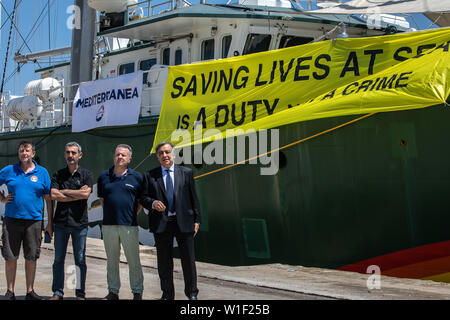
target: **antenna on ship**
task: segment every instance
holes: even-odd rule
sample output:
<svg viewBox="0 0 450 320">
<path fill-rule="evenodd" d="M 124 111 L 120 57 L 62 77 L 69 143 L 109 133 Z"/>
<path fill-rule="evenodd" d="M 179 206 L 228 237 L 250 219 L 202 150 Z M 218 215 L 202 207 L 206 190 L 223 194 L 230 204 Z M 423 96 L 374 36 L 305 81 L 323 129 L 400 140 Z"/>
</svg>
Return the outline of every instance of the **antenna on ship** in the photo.
<svg viewBox="0 0 450 320">
<path fill-rule="evenodd" d="M 2 123 L 3 119 L 2 113 L 3 97 L 4 89 L 5 77 L 8 59 L 10 44 L 12 35 L 12 31 L 14 24 L 14 20 L 17 7 L 18 7 L 17 0 L 14 1 L 14 6 L 13 11 L 11 15 L 11 25 L 10 27 L 8 41 L 6 53 L 4 66 L 2 79 L 0 91 L 0 123 Z M 0 3 L 1 5 L 1 0 Z"/>
</svg>

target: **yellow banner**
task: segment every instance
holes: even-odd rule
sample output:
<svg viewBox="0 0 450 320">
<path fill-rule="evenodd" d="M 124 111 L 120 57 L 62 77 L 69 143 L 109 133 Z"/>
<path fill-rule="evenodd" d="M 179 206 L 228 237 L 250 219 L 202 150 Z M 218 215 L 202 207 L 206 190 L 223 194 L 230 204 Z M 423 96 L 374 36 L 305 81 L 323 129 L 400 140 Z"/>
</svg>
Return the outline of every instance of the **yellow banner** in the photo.
<svg viewBox="0 0 450 320">
<path fill-rule="evenodd" d="M 428 31 L 364 38 L 338 39 L 271 51 L 194 64 L 170 67 L 166 88 L 154 143 L 154 147 L 161 141 L 171 141 L 180 147 L 195 143 L 211 141 L 211 137 L 220 138 L 228 129 L 268 129 L 296 122 L 327 117 L 404 110 L 426 107 L 445 103 L 450 93 L 448 79 L 450 64 L 449 46 L 450 42 L 450 29 L 438 29 Z M 173 138 L 173 132 L 189 133 L 190 139 Z M 201 133 L 194 136 L 194 128 Z"/>
</svg>

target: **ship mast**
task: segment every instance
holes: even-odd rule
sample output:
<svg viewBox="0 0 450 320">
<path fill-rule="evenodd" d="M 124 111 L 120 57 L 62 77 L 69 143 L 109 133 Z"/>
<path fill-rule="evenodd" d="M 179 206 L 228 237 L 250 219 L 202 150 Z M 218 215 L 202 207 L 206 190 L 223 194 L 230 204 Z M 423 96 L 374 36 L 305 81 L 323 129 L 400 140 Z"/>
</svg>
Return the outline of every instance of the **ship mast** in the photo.
<svg viewBox="0 0 450 320">
<path fill-rule="evenodd" d="M 94 48 L 95 26 L 96 11 L 87 5 L 87 0 L 74 0 L 74 5 L 79 9 L 80 28 L 75 27 L 72 31 L 72 47 L 71 54 L 70 77 L 70 81 L 71 85 L 92 80 Z M 70 91 L 69 100 L 73 101 L 77 90 L 77 86 L 72 86 Z M 69 107 L 69 115 L 72 116 L 72 109 Z"/>
</svg>

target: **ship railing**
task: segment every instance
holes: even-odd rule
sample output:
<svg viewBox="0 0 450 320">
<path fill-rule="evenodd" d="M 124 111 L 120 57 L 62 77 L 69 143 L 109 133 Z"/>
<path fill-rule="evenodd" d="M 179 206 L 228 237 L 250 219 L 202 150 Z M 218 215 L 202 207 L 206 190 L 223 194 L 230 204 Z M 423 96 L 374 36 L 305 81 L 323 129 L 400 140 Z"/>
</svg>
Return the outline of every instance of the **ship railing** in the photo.
<svg viewBox="0 0 450 320">
<path fill-rule="evenodd" d="M 16 132 L 35 129 L 53 128 L 63 126 L 70 126 L 72 123 L 72 116 L 67 111 L 73 107 L 73 100 L 67 100 L 59 99 L 51 103 L 47 103 L 43 105 L 43 111 L 39 117 L 31 120 L 14 120 L 9 118 L 6 114 L 2 117 L 0 127 L 0 133 Z M 140 117 L 155 117 L 159 116 L 161 105 L 155 104 L 150 104 L 147 102 L 141 105 Z M 143 91 L 143 95 L 151 95 L 150 91 L 155 91 L 155 88 L 145 88 Z"/>
<path fill-rule="evenodd" d="M 73 100 L 69 99 L 78 89 L 79 83 L 75 84 L 68 84 L 61 83 L 62 94 L 59 98 L 52 102 L 45 102 L 43 105 L 43 110 L 40 116 L 32 120 L 24 120 L 16 121 L 8 117 L 3 107 L 2 110 L 3 116 L 1 119 L 0 132 L 11 132 L 27 130 L 39 128 L 50 128 L 68 125 L 71 125 L 72 121 L 71 111 L 73 106 Z M 167 66 L 161 65 L 154 65 L 150 70 L 146 71 L 147 75 L 147 81 L 143 86 L 141 108 L 140 113 L 140 117 L 155 117 L 159 116 L 165 89 L 165 84 L 167 79 L 168 71 Z M 7 105 L 8 101 L 4 101 L 3 105 Z"/>
<path fill-rule="evenodd" d="M 10 92 L 7 96 L 10 98 L 4 100 L 2 104 L 2 108 L 0 124 L 0 133 L 20 131 L 30 129 L 52 127 L 60 125 L 65 117 L 64 98 L 63 99 L 64 93 L 61 93 L 59 97 L 53 101 L 42 101 L 42 105 L 36 108 L 35 113 L 42 106 L 42 111 L 39 116 L 29 120 L 16 120 L 9 117 L 7 109 L 8 104 L 11 99 L 11 95 Z M 64 84 L 64 80 L 59 80 L 59 86 L 50 88 L 53 90 L 61 88 L 63 91 L 66 86 Z"/>
<path fill-rule="evenodd" d="M 41 114 L 37 117 L 30 120 L 16 120 L 9 118 L 8 114 L 4 111 L 0 127 L 0 132 L 2 133 L 22 131 L 27 130 L 39 128 L 47 128 L 56 127 L 61 125 L 67 122 L 67 116 L 65 113 L 64 99 L 60 98 L 52 102 L 46 102 L 41 105 L 43 109 Z M 8 101 L 5 101 L 5 105 L 7 105 Z"/>
<path fill-rule="evenodd" d="M 146 1 L 141 1 L 136 4 L 127 7 L 127 13 L 126 18 L 129 20 L 125 23 L 133 22 L 145 18 L 156 16 L 156 15 L 172 11 L 181 7 L 189 6 L 193 5 L 189 1 L 185 0 L 144 0 Z"/>
</svg>

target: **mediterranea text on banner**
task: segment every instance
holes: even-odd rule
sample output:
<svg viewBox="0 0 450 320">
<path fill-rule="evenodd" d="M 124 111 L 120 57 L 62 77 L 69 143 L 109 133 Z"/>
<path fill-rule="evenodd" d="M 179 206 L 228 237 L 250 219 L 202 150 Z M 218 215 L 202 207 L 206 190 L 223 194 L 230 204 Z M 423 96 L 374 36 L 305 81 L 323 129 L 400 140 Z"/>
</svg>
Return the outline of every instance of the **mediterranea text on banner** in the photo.
<svg viewBox="0 0 450 320">
<path fill-rule="evenodd" d="M 83 83 L 81 83 L 74 99 L 72 117 L 72 132 L 79 132 L 84 131 L 98 127 L 136 124 L 138 122 L 141 105 L 142 87 L 143 71 L 128 74 L 108 79 L 104 79 Z"/>
<path fill-rule="evenodd" d="M 292 123 L 320 118 L 424 108 L 445 103 L 450 93 L 448 74 L 450 70 L 450 28 L 375 37 L 340 39 L 309 44 L 266 52 L 189 65 L 170 67 L 158 126 L 153 147 L 163 141 L 171 141 L 178 147 L 207 142 L 223 137 L 228 129 L 269 129 Z M 194 137 L 194 128 L 200 124 L 205 133 L 220 130 L 222 134 L 211 136 L 203 134 L 201 140 Z M 184 136 L 180 134 L 172 135 L 177 130 L 188 132 L 192 139 L 172 141 L 171 136 Z"/>
</svg>

